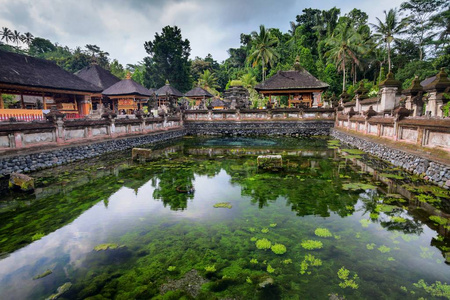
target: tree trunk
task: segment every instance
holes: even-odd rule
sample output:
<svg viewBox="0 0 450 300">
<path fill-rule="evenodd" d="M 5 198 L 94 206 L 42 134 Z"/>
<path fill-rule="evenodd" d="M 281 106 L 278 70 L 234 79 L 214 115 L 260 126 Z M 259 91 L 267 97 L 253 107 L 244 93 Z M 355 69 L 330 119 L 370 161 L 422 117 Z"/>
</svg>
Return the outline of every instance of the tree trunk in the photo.
<svg viewBox="0 0 450 300">
<path fill-rule="evenodd" d="M 343 62 L 343 86 L 342 90 L 344 93 L 345 89 L 345 84 L 346 76 L 346 72 L 345 59 Z"/>
<path fill-rule="evenodd" d="M 391 71 L 391 65 L 390 50 L 390 44 L 388 41 L 387 45 L 388 51 L 388 73 L 392 72 Z"/>
</svg>

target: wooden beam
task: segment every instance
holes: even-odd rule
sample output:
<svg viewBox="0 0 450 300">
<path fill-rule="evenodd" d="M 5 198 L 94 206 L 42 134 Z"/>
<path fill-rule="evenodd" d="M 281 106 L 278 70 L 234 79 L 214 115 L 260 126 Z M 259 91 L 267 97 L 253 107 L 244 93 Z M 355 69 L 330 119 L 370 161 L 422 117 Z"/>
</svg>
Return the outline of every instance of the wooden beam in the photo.
<svg viewBox="0 0 450 300">
<path fill-rule="evenodd" d="M 2 93 L 0 93 L 0 109 L 4 109 L 5 107 L 4 108 L 4 103 L 2 95 Z"/>
<path fill-rule="evenodd" d="M 68 90 L 51 88 L 36 87 L 30 86 L 25 86 L 10 84 L 0 83 L 0 89 L 5 90 L 17 91 L 14 93 L 17 94 L 21 94 L 19 93 L 27 94 L 27 92 L 38 92 L 59 93 L 68 94 L 83 95 L 88 95 L 93 94 L 93 92 L 79 91 Z"/>
<path fill-rule="evenodd" d="M 47 106 L 45 96 L 43 92 L 42 95 L 43 109 L 46 110 L 47 108 Z"/>
<path fill-rule="evenodd" d="M 321 89 L 313 89 L 297 90 L 293 89 L 295 90 L 275 90 L 259 91 L 259 93 L 264 95 L 267 94 L 277 95 L 290 94 L 290 93 L 295 94 L 301 94 L 315 92 L 323 92 L 323 90 Z"/>
<path fill-rule="evenodd" d="M 25 106 L 23 95 L 23 94 L 20 95 L 21 99 L 21 108 L 23 109 L 27 108 Z"/>
</svg>

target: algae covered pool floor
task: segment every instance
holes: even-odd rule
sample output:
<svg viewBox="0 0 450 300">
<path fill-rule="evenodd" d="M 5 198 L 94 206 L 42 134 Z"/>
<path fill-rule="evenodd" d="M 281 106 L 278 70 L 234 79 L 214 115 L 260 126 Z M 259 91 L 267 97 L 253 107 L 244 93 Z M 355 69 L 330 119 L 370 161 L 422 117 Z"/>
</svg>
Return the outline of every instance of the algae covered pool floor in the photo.
<svg viewBox="0 0 450 300">
<path fill-rule="evenodd" d="M 450 248 L 447 191 L 425 186 L 418 178 L 404 178 L 400 171 L 381 163 L 374 163 L 374 159 L 324 138 L 188 138 L 153 149 L 156 157 L 150 162 L 130 162 L 130 151 L 34 174 L 38 187 L 32 196 L 9 191 L 0 198 L 0 299 L 45 299 L 51 297 L 65 299 L 327 299 L 331 296 L 352 299 L 450 299 L 450 266 L 445 261 Z M 276 172 L 258 169 L 255 158 L 262 154 L 282 154 L 284 169 Z M 374 165 L 382 168 L 374 174 Z"/>
</svg>

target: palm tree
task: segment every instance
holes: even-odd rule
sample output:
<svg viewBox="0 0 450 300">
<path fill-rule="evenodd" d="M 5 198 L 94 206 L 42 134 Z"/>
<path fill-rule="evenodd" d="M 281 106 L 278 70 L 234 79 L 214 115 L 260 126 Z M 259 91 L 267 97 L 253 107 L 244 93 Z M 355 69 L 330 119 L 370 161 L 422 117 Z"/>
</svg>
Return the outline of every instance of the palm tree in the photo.
<svg viewBox="0 0 450 300">
<path fill-rule="evenodd" d="M 1 34 L 2 36 L 1 40 L 5 40 L 5 41 L 8 45 L 9 41 L 13 41 L 13 35 L 12 31 L 9 28 L 3 27 L 2 26 L 2 30 Z"/>
<path fill-rule="evenodd" d="M 215 74 L 211 73 L 210 70 L 206 69 L 199 77 L 199 81 L 198 82 L 199 86 L 201 86 L 207 88 L 215 89 L 218 87 L 217 83 L 217 79 L 215 76 Z"/>
<path fill-rule="evenodd" d="M 34 36 L 29 32 L 24 33 L 26 34 L 21 35 L 20 40 L 21 38 L 21 41 L 29 47 L 30 47 L 30 46 L 34 39 Z"/>
<path fill-rule="evenodd" d="M 269 33 L 271 32 L 266 30 L 264 25 L 260 25 L 260 30 L 259 34 L 255 31 L 251 33 L 253 39 L 252 42 L 253 46 L 252 49 L 252 53 L 249 55 L 248 60 L 253 63 L 254 68 L 260 61 L 262 65 L 262 80 L 265 81 L 265 66 L 268 65 L 272 66 L 275 61 L 279 56 L 274 47 L 278 44 L 278 38 Z"/>
<path fill-rule="evenodd" d="M 17 44 L 17 48 L 19 45 L 19 43 L 21 39 L 21 35 L 20 32 L 19 32 L 16 30 L 14 30 L 13 34 L 12 32 L 13 37 L 13 41 Z"/>
<path fill-rule="evenodd" d="M 346 22 L 341 22 L 338 24 L 330 37 L 326 39 L 326 43 L 331 49 L 324 54 L 334 61 L 337 66 L 338 70 L 343 72 L 343 83 L 342 90 L 345 91 L 346 71 L 348 63 L 349 63 L 355 66 L 360 66 L 360 61 L 359 57 L 365 50 L 364 42 L 354 28 L 349 20 Z"/>
<path fill-rule="evenodd" d="M 248 89 L 251 88 L 252 88 L 257 84 L 256 77 L 249 73 L 242 75 L 240 79 L 244 87 Z"/>
<path fill-rule="evenodd" d="M 388 55 L 388 72 L 392 71 L 391 70 L 391 55 L 390 57 L 391 47 L 390 49 L 391 42 L 395 40 L 397 35 L 400 35 L 406 32 L 407 23 L 408 19 L 403 19 L 399 21 L 396 9 L 390 9 L 388 13 L 384 9 L 385 18 L 384 22 L 377 17 L 378 24 L 371 24 L 377 32 L 376 36 L 381 37 L 386 46 Z"/>
</svg>

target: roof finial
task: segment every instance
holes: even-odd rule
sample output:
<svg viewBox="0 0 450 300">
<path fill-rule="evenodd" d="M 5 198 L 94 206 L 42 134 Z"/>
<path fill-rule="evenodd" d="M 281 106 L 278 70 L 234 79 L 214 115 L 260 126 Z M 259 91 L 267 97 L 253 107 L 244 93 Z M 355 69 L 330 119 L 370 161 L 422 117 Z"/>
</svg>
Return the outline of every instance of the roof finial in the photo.
<svg viewBox="0 0 450 300">
<path fill-rule="evenodd" d="M 168 85 L 170 85 L 169 80 L 167 78 L 165 84 Z"/>
<path fill-rule="evenodd" d="M 302 71 L 303 69 L 303 68 L 300 63 L 300 59 L 299 56 L 297 56 L 294 64 L 294 70 L 297 71 Z"/>
<path fill-rule="evenodd" d="M 126 75 L 126 79 L 130 80 L 131 78 L 131 73 L 128 71 Z"/>
</svg>

